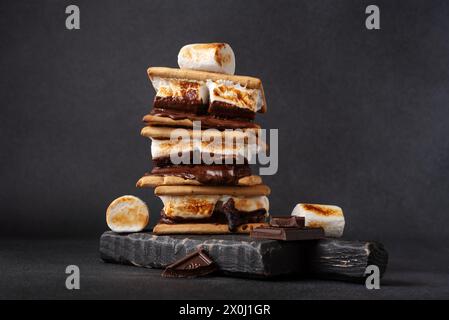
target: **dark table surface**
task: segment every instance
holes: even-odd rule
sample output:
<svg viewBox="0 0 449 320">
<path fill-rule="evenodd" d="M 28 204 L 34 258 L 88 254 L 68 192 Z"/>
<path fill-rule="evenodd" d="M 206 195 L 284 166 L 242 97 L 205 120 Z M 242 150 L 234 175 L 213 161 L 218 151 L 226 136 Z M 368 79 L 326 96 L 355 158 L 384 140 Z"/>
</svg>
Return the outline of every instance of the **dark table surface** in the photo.
<svg viewBox="0 0 449 320">
<path fill-rule="evenodd" d="M 386 244 L 390 254 L 390 263 L 379 290 L 367 290 L 363 284 L 324 280 L 306 279 L 264 281 L 217 276 L 193 279 L 165 279 L 160 276 L 161 271 L 123 265 L 107 264 L 100 260 L 98 250 L 98 239 L 84 240 L 55 239 L 51 240 L 22 240 L 0 239 L 0 299 L 7 299 L 385 299 L 424 299 L 449 297 L 449 250 L 445 248 L 428 248 L 423 244 L 402 243 Z M 67 290 L 65 286 L 65 266 L 74 264 L 80 267 L 80 290 Z"/>
</svg>

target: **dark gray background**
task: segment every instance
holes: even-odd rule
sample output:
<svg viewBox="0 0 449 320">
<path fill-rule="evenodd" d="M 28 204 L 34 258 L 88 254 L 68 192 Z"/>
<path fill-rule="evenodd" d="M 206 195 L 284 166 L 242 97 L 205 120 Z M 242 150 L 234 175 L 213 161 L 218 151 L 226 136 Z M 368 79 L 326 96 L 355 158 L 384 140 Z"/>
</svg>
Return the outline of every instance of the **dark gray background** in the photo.
<svg viewBox="0 0 449 320">
<path fill-rule="evenodd" d="M 445 1 L 230 1 L 17 1 L 1 0 L 0 7 L 0 236 L 11 238 L 0 241 L 0 298 L 219 298 L 223 299 L 388 298 L 447 298 L 449 294 L 447 269 L 449 253 L 447 224 L 449 201 L 449 74 L 449 3 Z M 260 281 L 216 277 L 183 281 L 170 281 L 160 278 L 160 271 L 99 263 L 98 238 L 106 228 L 104 214 L 109 201 L 124 194 L 134 194 L 147 201 L 152 212 L 152 225 L 156 222 L 162 203 L 148 190 L 137 190 L 134 183 L 150 166 L 150 142 L 139 135 L 142 116 L 150 110 L 154 94 L 146 75 L 147 66 L 175 66 L 178 49 L 186 43 L 224 41 L 231 44 L 236 54 L 238 74 L 258 76 L 263 80 L 269 112 L 257 119 L 265 128 L 279 128 L 279 173 L 264 179 L 272 188 L 271 214 L 288 215 L 297 202 L 333 203 L 344 207 L 347 224 L 345 238 L 381 240 L 390 252 L 390 262 L 380 290 L 367 291 L 363 285 L 312 280 Z M 81 12 L 81 31 L 65 30 L 65 7 L 73 3 L 79 5 Z M 365 30 L 365 7 L 374 3 L 381 8 L 381 31 Z M 77 264 L 81 271 L 81 290 L 69 291 L 65 288 L 65 266 Z"/>
<path fill-rule="evenodd" d="M 176 66 L 178 49 L 186 43 L 220 41 L 230 42 L 236 54 L 237 74 L 258 76 L 263 80 L 269 111 L 257 119 L 265 128 L 279 128 L 279 172 L 264 179 L 272 187 L 271 214 L 289 214 L 297 202 L 338 204 L 344 209 L 347 223 L 346 238 L 377 239 L 393 246 L 411 239 L 422 242 L 438 239 L 448 242 L 449 170 L 449 89 L 449 4 L 443 1 L 139 1 L 2 1 L 0 5 L 0 145 L 0 234 L 20 237 L 51 236 L 98 236 L 107 228 L 103 217 L 110 201 L 124 194 L 134 194 L 147 201 L 155 224 L 161 205 L 150 189 L 138 190 L 134 186 L 137 179 L 150 168 L 150 142 L 140 136 L 141 117 L 149 111 L 154 94 L 146 75 L 147 66 Z M 373 2 L 381 7 L 381 31 L 368 31 L 365 27 L 365 7 Z M 78 3 L 81 11 L 81 31 L 68 31 L 65 27 L 65 6 Z"/>
</svg>

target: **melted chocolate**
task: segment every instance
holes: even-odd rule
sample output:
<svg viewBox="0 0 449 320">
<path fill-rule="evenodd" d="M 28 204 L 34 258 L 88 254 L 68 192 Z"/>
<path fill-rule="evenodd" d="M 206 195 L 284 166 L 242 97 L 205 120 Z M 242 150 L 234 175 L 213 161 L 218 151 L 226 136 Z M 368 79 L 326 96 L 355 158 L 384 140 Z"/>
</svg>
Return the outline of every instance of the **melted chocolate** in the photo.
<svg viewBox="0 0 449 320">
<path fill-rule="evenodd" d="M 181 120 L 188 119 L 192 121 L 201 121 L 202 128 L 206 129 L 211 128 L 215 128 L 221 130 L 228 129 L 251 128 L 259 128 L 259 126 L 252 122 L 247 119 L 243 120 L 233 119 L 228 119 L 220 118 L 216 116 L 212 115 L 199 115 L 190 113 L 186 110 L 180 111 L 167 110 L 162 108 L 154 108 L 150 113 L 150 115 L 162 117 L 167 117 L 173 120 Z M 148 125 L 149 124 L 144 117 L 143 121 Z"/>
<path fill-rule="evenodd" d="M 152 168 L 151 174 L 156 175 L 171 175 L 180 177 L 191 180 L 196 180 L 203 184 L 212 185 L 236 185 L 241 178 L 251 175 L 251 168 L 247 165 L 210 165 L 206 166 L 196 165 L 182 165 L 180 166 L 156 167 Z"/>
<path fill-rule="evenodd" d="M 266 212 L 266 209 L 260 209 L 248 212 L 241 211 L 235 208 L 235 204 L 234 199 L 230 198 L 226 203 L 224 203 L 221 209 L 223 213 L 226 217 L 228 221 L 229 231 L 235 231 L 239 225 L 243 224 L 260 222 L 264 220 Z"/>
<path fill-rule="evenodd" d="M 152 160 L 154 168 L 155 167 L 166 167 L 173 166 L 173 165 L 169 156 L 167 157 L 161 157 L 153 158 Z M 243 165 L 248 163 L 247 159 L 244 159 L 243 164 L 241 163 L 235 163 L 237 162 L 235 158 L 232 159 L 232 164 L 230 163 L 225 163 L 225 159 L 223 155 L 222 158 L 222 163 L 228 165 L 233 165 L 231 164 L 238 165 Z M 192 163 L 193 161 L 193 152 L 190 152 L 189 158 Z M 200 157 L 201 163 L 202 165 L 206 165 L 203 161 L 203 156 L 201 153 Z M 188 164 L 181 164 L 184 165 L 190 165 Z M 212 158 L 213 154 L 211 154 Z M 228 160 L 229 162 L 229 157 Z"/>
<path fill-rule="evenodd" d="M 208 112 L 213 115 L 224 118 L 232 118 L 252 120 L 255 118 L 256 113 L 248 109 L 242 108 L 237 107 L 233 105 L 219 101 L 213 101 L 209 106 Z"/>
<path fill-rule="evenodd" d="M 162 210 L 161 212 L 161 216 L 159 223 L 171 224 L 192 223 L 197 223 L 199 224 L 204 223 L 227 224 L 230 231 L 235 231 L 237 227 L 243 224 L 265 222 L 266 209 L 260 209 L 252 211 L 241 211 L 235 208 L 235 202 L 231 197 L 226 203 L 218 202 L 213 213 L 209 218 L 201 219 L 194 219 L 175 217 L 167 217 Z"/>
<path fill-rule="evenodd" d="M 188 97 L 179 98 L 167 97 L 158 97 L 156 96 L 153 104 L 154 108 L 168 109 L 172 110 L 176 110 L 189 113 L 198 115 L 207 113 L 208 108 L 208 104 L 204 104 L 195 99 L 191 99 Z"/>
</svg>

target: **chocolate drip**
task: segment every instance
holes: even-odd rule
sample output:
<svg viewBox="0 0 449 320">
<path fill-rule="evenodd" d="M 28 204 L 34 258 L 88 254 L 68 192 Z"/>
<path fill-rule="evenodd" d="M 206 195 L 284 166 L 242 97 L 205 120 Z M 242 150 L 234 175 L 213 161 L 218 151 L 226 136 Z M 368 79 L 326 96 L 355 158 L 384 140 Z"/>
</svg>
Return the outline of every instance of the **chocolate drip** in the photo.
<svg viewBox="0 0 449 320">
<path fill-rule="evenodd" d="M 161 216 L 159 223 L 171 224 L 194 223 L 199 223 L 197 224 L 205 223 L 228 224 L 229 230 L 233 232 L 237 229 L 237 227 L 243 224 L 265 222 L 266 209 L 259 209 L 251 211 L 241 211 L 235 208 L 235 202 L 231 197 L 226 203 L 218 202 L 211 216 L 203 219 L 196 219 L 176 217 L 169 217 L 164 214 L 163 209 L 161 212 Z"/>
<path fill-rule="evenodd" d="M 227 119 L 218 117 L 214 115 L 198 115 L 191 113 L 184 109 L 180 111 L 167 110 L 162 108 L 152 108 L 154 109 L 149 113 L 154 116 L 167 117 L 173 120 L 181 120 L 188 119 L 192 121 L 201 121 L 201 125 L 203 129 L 214 128 L 221 130 L 228 129 L 251 128 L 258 128 L 260 127 L 247 119 L 242 120 L 234 119 Z M 144 117 L 143 121 L 147 124 Z"/>
<path fill-rule="evenodd" d="M 236 185 L 241 178 L 251 175 L 251 168 L 247 165 L 211 165 L 207 166 L 195 165 L 184 165 L 180 166 L 158 167 L 152 168 L 151 174 L 156 175 L 171 175 L 181 177 L 185 179 L 194 180 L 206 185 Z"/>
</svg>

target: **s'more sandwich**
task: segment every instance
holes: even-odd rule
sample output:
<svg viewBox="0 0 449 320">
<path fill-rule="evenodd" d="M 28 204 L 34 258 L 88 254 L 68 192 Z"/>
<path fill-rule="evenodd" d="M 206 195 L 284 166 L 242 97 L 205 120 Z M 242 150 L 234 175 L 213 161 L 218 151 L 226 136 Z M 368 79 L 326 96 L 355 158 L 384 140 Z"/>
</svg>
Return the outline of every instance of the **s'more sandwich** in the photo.
<svg viewBox="0 0 449 320">
<path fill-rule="evenodd" d="M 180 68 L 152 67 L 148 68 L 147 73 L 156 92 L 152 111 L 142 119 L 147 125 L 185 127 L 192 127 L 194 120 L 201 121 L 203 128 L 231 129 L 246 128 L 260 128 L 254 121 L 256 113 L 266 113 L 266 101 L 261 80 L 254 77 L 234 75 L 235 63 L 235 57 L 230 45 L 222 43 L 212 43 L 208 44 L 195 44 L 184 46 L 177 57 Z"/>
<path fill-rule="evenodd" d="M 256 186 L 248 187 L 224 186 L 160 186 L 155 189 L 155 194 L 160 197 L 164 205 L 159 223 L 154 227 L 153 232 L 157 234 L 175 234 L 184 233 L 207 234 L 238 233 L 248 233 L 253 229 L 264 225 L 268 216 L 269 204 L 268 197 L 270 190 L 267 186 L 261 184 Z"/>
<path fill-rule="evenodd" d="M 235 57 L 230 45 L 222 43 L 186 45 L 180 51 L 178 57 L 179 68 L 151 67 L 146 71 L 156 92 L 151 112 L 142 118 L 145 125 L 140 134 L 151 139 L 151 153 L 153 169 L 137 181 L 137 187 L 152 187 L 164 204 L 160 220 L 153 230 L 155 234 L 178 233 L 221 233 L 240 232 L 249 233 L 253 228 L 265 223 L 268 214 L 269 204 L 267 196 L 270 192 L 269 188 L 263 184 L 260 176 L 253 175 L 249 164 L 259 151 L 267 149 L 266 144 L 258 138 L 260 126 L 254 122 L 256 114 L 266 112 L 266 101 L 261 81 L 253 77 L 234 75 L 235 65 Z"/>
</svg>

